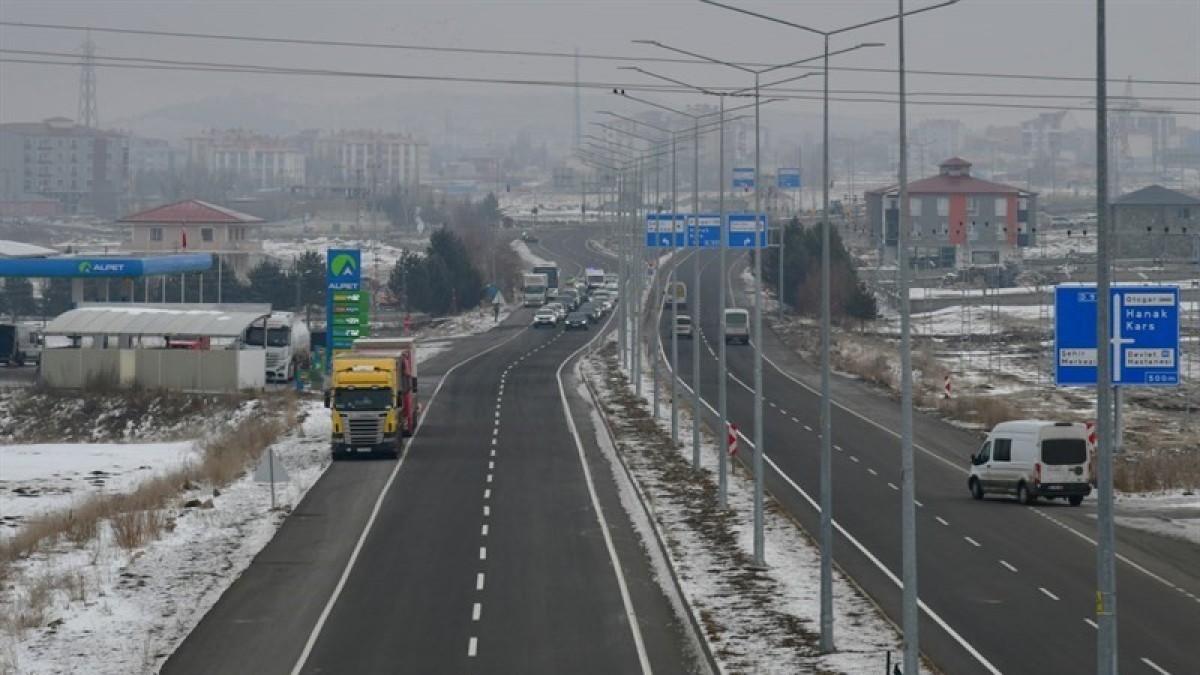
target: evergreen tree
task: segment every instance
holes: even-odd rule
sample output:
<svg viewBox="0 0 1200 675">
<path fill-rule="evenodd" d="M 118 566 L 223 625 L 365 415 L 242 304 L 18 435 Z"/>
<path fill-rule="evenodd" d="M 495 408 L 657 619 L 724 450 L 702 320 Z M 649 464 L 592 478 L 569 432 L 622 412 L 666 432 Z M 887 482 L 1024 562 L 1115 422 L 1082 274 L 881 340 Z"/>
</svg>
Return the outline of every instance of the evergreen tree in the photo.
<svg viewBox="0 0 1200 675">
<path fill-rule="evenodd" d="M 71 309 L 72 302 L 71 297 L 71 279 L 59 277 L 48 279 L 43 289 L 40 312 L 47 317 L 54 317 Z"/>
<path fill-rule="evenodd" d="M 246 301 L 254 303 L 270 303 L 273 309 L 287 309 L 294 305 L 295 292 L 287 274 L 279 262 L 271 258 L 266 258 L 249 272 L 249 287 Z"/>
<path fill-rule="evenodd" d="M 317 251 L 307 250 L 294 261 L 291 272 L 297 292 L 297 308 L 301 310 L 308 306 L 321 307 L 325 302 L 326 278 L 325 261 L 324 256 Z"/>
<path fill-rule="evenodd" d="M 3 304 L 4 310 L 15 318 L 28 317 L 37 315 L 39 307 L 33 295 L 33 289 L 31 281 L 24 277 L 10 277 L 5 280 L 3 293 L 4 297 Z"/>
</svg>

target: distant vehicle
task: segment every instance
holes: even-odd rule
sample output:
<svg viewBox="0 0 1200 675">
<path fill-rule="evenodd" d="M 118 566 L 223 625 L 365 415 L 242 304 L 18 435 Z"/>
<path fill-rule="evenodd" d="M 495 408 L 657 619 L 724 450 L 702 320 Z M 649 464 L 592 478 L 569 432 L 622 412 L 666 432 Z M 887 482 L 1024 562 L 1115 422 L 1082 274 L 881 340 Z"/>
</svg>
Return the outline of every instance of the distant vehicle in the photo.
<svg viewBox="0 0 1200 675">
<path fill-rule="evenodd" d="M 603 269 L 602 268 L 585 268 L 585 282 L 589 291 L 591 291 L 603 285 L 605 281 L 605 273 Z"/>
<path fill-rule="evenodd" d="M 1013 494 L 1023 504 L 1032 504 L 1040 497 L 1048 499 L 1064 498 L 1073 506 L 1079 506 L 1090 491 L 1090 458 L 1086 424 L 1037 420 L 1019 420 L 1000 423 L 995 426 L 978 452 L 971 456 L 968 487 L 974 499 L 980 500 L 988 493 Z"/>
<path fill-rule="evenodd" d="M 40 334 L 33 328 L 19 323 L 13 324 L 0 324 L 0 364 L 15 366 L 22 366 L 39 362 L 41 357 L 42 341 Z"/>
<path fill-rule="evenodd" d="M 568 309 L 572 311 L 578 307 L 580 303 L 580 294 L 575 288 L 568 288 L 560 291 L 558 301 L 563 303 Z"/>
<path fill-rule="evenodd" d="M 588 330 L 590 319 L 588 315 L 582 312 L 573 312 L 567 316 L 564 325 L 564 330 L 570 330 L 577 329 Z"/>
<path fill-rule="evenodd" d="M 543 308 L 552 310 L 556 313 L 558 320 L 566 319 L 565 318 L 568 312 L 567 308 L 561 302 L 549 302 Z"/>
<path fill-rule="evenodd" d="M 553 327 L 557 326 L 559 319 L 559 315 L 555 310 L 547 308 L 540 308 L 535 314 L 532 323 L 533 328 L 539 328 L 544 326 Z"/>
<path fill-rule="evenodd" d="M 1050 217 L 1050 227 L 1060 227 L 1065 228 L 1074 225 L 1074 221 L 1068 217 L 1059 215 Z"/>
<path fill-rule="evenodd" d="M 523 275 L 522 289 L 523 305 L 529 307 L 539 307 L 543 305 L 548 301 L 546 296 L 548 280 L 546 274 L 527 273 Z"/>
<path fill-rule="evenodd" d="M 533 266 L 532 273 L 539 274 L 545 274 L 547 277 L 547 299 L 555 299 L 559 293 L 559 266 L 555 263 L 544 263 Z"/>
<path fill-rule="evenodd" d="M 521 240 L 526 243 L 538 243 L 539 241 L 538 237 L 532 232 L 524 231 L 521 235 Z"/>
<path fill-rule="evenodd" d="M 271 313 L 267 319 L 265 327 L 260 323 L 256 323 L 247 328 L 243 335 L 243 344 L 251 346 L 266 346 L 266 380 L 287 382 L 293 379 L 297 370 L 307 368 L 311 363 L 311 342 L 309 330 L 302 320 L 292 311 L 277 311 Z"/>
<path fill-rule="evenodd" d="M 679 315 L 674 318 L 674 334 L 681 338 L 689 338 L 693 337 L 693 327 L 691 317 L 686 315 Z"/>
<path fill-rule="evenodd" d="M 599 303 L 593 302 L 586 302 L 579 307 L 577 311 L 589 316 L 593 321 L 597 321 L 603 317 L 604 312 L 603 308 Z"/>
<path fill-rule="evenodd" d="M 664 292 L 664 306 L 669 307 L 673 306 L 676 308 L 685 308 L 687 304 L 687 286 L 682 282 L 677 281 L 667 282 Z"/>
<path fill-rule="evenodd" d="M 1083 225 L 1090 225 L 1095 226 L 1098 222 L 1098 215 L 1094 213 L 1089 213 L 1082 216 L 1079 222 Z"/>
<path fill-rule="evenodd" d="M 726 344 L 737 342 L 744 344 L 748 344 L 750 340 L 749 325 L 749 313 L 746 309 L 728 308 L 724 310 L 725 329 L 724 340 Z"/>
</svg>

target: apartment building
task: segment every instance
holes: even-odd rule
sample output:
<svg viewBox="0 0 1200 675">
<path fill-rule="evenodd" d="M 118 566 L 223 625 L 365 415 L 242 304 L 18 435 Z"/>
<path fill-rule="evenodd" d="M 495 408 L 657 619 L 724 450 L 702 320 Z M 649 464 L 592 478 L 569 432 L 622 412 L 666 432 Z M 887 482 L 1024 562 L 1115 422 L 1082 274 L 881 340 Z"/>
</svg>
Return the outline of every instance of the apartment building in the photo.
<svg viewBox="0 0 1200 675">
<path fill-rule="evenodd" d="M 260 134 L 241 129 L 218 130 L 211 129 L 203 132 L 198 136 L 187 139 L 189 162 L 202 166 L 210 171 L 230 173 L 247 182 L 255 189 L 290 188 L 306 185 L 306 156 L 291 139 Z"/>
<path fill-rule="evenodd" d="M 123 207 L 130 185 L 129 138 L 124 134 L 80 126 L 69 118 L 55 117 L 40 122 L 0 124 L 0 196 L 9 199 L 34 195 L 55 200 L 66 213 L 92 212 L 101 216 L 115 216 Z"/>
</svg>

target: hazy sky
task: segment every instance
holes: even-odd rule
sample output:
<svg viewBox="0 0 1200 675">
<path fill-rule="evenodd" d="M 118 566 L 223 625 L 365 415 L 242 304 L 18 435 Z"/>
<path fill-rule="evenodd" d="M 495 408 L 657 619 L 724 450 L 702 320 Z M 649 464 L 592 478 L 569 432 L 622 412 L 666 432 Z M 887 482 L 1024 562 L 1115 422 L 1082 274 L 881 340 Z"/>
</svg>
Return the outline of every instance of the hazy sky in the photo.
<svg viewBox="0 0 1200 675">
<path fill-rule="evenodd" d="M 565 52 L 652 58 L 673 55 L 630 40 L 651 39 L 725 60 L 782 64 L 822 52 L 821 38 L 692 0 L 325 0 L 151 0 L 0 0 L 0 22 L 29 22 L 427 46 Z M 910 18 L 907 22 L 907 69 L 1091 78 L 1095 73 L 1095 0 L 963 0 L 955 5 Z M 419 75 L 570 82 L 574 77 L 574 59 L 271 44 L 93 33 L 100 55 Z M 382 94 L 433 96 L 445 92 L 502 96 L 526 94 L 528 87 L 512 85 L 115 69 L 98 68 L 99 114 L 103 122 L 213 95 L 260 91 L 307 103 L 351 102 Z M 1188 112 L 1179 123 L 1200 128 L 1200 0 L 1108 0 L 1108 66 L 1111 77 L 1178 82 L 1172 85 L 1135 84 L 1133 91 L 1149 104 Z M 1087 106 L 1096 89 L 1091 82 L 913 75 L 908 80 L 911 119 L 956 117 L 973 126 L 1027 119 L 1042 110 L 1004 106 Z M 78 67 L 24 64 L 6 60 L 46 58 L 0 51 L 0 122 L 36 120 L 55 115 L 76 116 L 79 75 Z M 739 7 L 828 30 L 893 14 L 898 4 L 893 0 L 724 0 Z M 895 69 L 898 54 L 895 22 L 833 37 L 831 50 L 873 40 L 887 45 L 833 58 L 833 67 Z M 0 26 L 0 49 L 71 52 L 85 40 L 82 32 Z M 750 86 L 752 77 L 727 68 L 645 61 L 645 68 L 705 86 Z M 896 90 L 896 75 L 838 71 L 830 79 L 837 98 L 885 98 Z M 611 61 L 584 59 L 580 78 L 608 86 L 654 82 Z M 895 118 L 895 104 L 834 101 L 832 114 L 882 120 Z M 813 92 L 814 99 L 778 104 L 774 107 L 807 115 L 820 114 L 819 77 L 788 85 Z M 653 98 L 679 106 L 706 101 L 697 95 L 655 94 Z M 917 105 L 929 99 L 977 103 L 967 107 Z M 1094 114 L 1079 110 L 1074 117 L 1088 127 Z M 613 100 L 607 107 L 633 110 L 630 102 Z M 909 0 L 907 10 L 935 3 Z M 1110 94 L 1122 94 L 1124 85 L 1112 85 Z M 1004 94 L 1000 97 L 970 97 L 966 94 Z"/>
</svg>

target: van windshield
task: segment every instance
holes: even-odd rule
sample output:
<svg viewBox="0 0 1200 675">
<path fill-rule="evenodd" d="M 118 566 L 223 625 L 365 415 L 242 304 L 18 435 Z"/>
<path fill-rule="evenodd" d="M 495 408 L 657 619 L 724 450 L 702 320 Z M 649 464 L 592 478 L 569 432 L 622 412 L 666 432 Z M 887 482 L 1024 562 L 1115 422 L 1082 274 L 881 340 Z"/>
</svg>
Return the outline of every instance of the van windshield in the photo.
<svg viewBox="0 0 1200 675">
<path fill-rule="evenodd" d="M 1042 461 L 1048 465 L 1070 465 L 1086 463 L 1087 458 L 1086 441 L 1082 439 L 1050 439 L 1042 441 Z"/>
<path fill-rule="evenodd" d="M 746 325 L 748 316 L 746 314 L 738 313 L 730 313 L 726 315 L 726 323 L 728 326 L 741 327 Z"/>
</svg>

